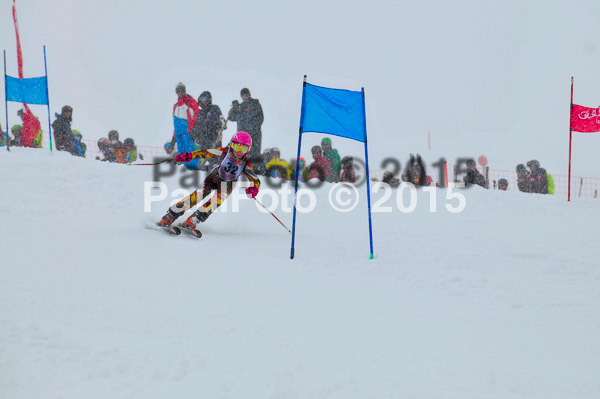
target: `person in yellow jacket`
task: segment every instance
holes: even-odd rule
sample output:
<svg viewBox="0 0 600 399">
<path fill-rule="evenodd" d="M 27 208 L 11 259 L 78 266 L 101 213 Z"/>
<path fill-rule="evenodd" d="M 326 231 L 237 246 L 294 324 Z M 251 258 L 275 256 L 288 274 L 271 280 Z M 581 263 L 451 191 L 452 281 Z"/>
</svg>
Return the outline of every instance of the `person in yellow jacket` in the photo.
<svg viewBox="0 0 600 399">
<path fill-rule="evenodd" d="M 293 174 L 292 166 L 288 162 L 284 160 L 280 159 L 280 151 L 277 147 L 273 147 L 270 152 L 271 160 L 266 164 L 267 172 L 268 176 L 276 177 L 280 177 L 285 179 L 289 179 Z"/>
<path fill-rule="evenodd" d="M 555 192 L 555 184 L 552 175 L 551 175 L 547 173 L 547 182 L 548 194 L 549 194 L 553 195 Z"/>
</svg>

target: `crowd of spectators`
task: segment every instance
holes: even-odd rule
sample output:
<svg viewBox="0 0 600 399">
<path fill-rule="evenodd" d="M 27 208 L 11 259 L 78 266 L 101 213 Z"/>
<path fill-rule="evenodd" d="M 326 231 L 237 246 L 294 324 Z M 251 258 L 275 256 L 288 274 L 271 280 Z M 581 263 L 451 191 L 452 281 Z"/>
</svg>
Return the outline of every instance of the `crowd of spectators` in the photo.
<svg viewBox="0 0 600 399">
<path fill-rule="evenodd" d="M 519 164 L 516 166 L 517 178 L 517 184 L 519 191 L 528 193 L 549 194 L 554 194 L 555 187 L 553 177 L 542 168 L 537 160 L 532 160 L 527 163 L 528 171 L 524 164 Z"/>
<path fill-rule="evenodd" d="M 61 108 L 61 114 L 55 113 L 55 119 L 52 123 L 52 128 L 54 148 L 58 151 L 67 152 L 74 156 L 86 157 L 87 146 L 82 140 L 83 136 L 81 132 L 71 128 L 73 117 L 73 107 L 66 105 Z M 1 146 L 9 145 L 19 147 L 42 148 L 42 138 L 43 132 L 38 119 L 25 103 L 23 109 L 19 109 L 16 114 L 22 119 L 22 124 L 13 125 L 11 129 L 12 137 L 3 132 L 0 141 Z M 137 147 L 132 138 L 126 138 L 122 143 L 119 139 L 119 133 L 115 130 L 111 130 L 108 134 L 109 139 L 103 138 L 97 141 L 100 154 L 96 159 L 109 162 L 126 163 L 134 162 L 138 158 L 143 159 L 142 155 L 137 153 Z"/>
<path fill-rule="evenodd" d="M 261 127 L 264 120 L 263 110 L 259 100 L 252 98 L 249 88 L 243 88 L 240 92 L 241 102 L 237 99 L 233 101 L 225 119 L 219 106 L 214 104 L 211 92 L 206 90 L 201 93 L 197 100 L 187 92 L 187 86 L 181 82 L 176 85 L 177 102 L 173 105 L 174 131 L 171 140 L 165 144 L 165 150 L 169 155 L 222 147 L 223 132 L 227 127 L 228 121 L 237 122 L 237 131 L 245 131 L 251 136 L 253 144 L 248 157 L 255 161 L 261 159 L 262 133 Z M 201 160 L 194 160 L 185 164 L 188 169 L 211 170 L 217 160 L 211 159 L 207 161 Z M 255 168 L 257 173 L 264 175 L 265 171 L 263 162 L 257 162 Z"/>
<path fill-rule="evenodd" d="M 249 88 L 243 88 L 240 92 L 241 102 L 234 99 L 225 119 L 219 106 L 213 103 L 212 92 L 204 90 L 196 100 L 188 94 L 182 82 L 175 87 L 178 100 L 174 107 L 173 114 L 184 122 L 183 128 L 177 133 L 177 124 L 171 141 L 164 145 L 165 152 L 170 155 L 178 154 L 184 146 L 186 151 L 203 150 L 222 147 L 223 132 L 229 121 L 238 123 L 236 131 L 246 131 L 252 138 L 252 146 L 249 157 L 257 174 L 271 177 L 292 180 L 296 178 L 296 159 L 289 162 L 283 158 L 278 147 L 262 149 L 262 124 L 264 120 L 263 110 L 259 100 L 252 98 Z M 340 182 L 355 183 L 357 179 L 353 156 L 345 156 L 341 158 L 330 137 L 324 137 L 319 144 L 311 148 L 312 162 L 308 164 L 303 156 L 299 161 L 299 181 L 317 180 L 334 183 Z M 68 152 L 75 156 L 85 157 L 87 149 L 80 132 L 71 128 L 73 117 L 73 107 L 65 105 L 52 124 L 55 147 L 58 151 Z M 42 133 L 41 124 L 26 104 L 17 113 L 23 123 L 11 127 L 12 138 L 6 131 L 0 137 L 0 145 L 5 145 L 38 148 L 42 148 Z M 110 130 L 107 136 L 98 140 L 99 155 L 96 160 L 127 164 L 142 158 L 132 137 L 120 142 L 118 130 Z M 554 180 L 535 159 L 526 164 L 517 164 L 517 187 L 522 193 L 554 194 Z M 410 159 L 399 179 L 390 171 L 384 171 L 382 181 L 394 187 L 406 181 L 418 186 L 428 186 L 434 181 L 428 175 L 421 156 L 410 154 Z M 488 189 L 490 184 L 478 170 L 474 159 L 469 159 L 466 164 L 467 168 L 463 181 L 466 186 L 475 185 Z M 210 170 L 215 166 L 213 160 L 199 163 L 194 169 Z M 498 179 L 497 188 L 504 191 L 508 189 L 508 179 Z"/>
<path fill-rule="evenodd" d="M 356 183 L 356 175 L 352 156 L 347 156 L 341 159 L 337 149 L 333 149 L 332 140 L 328 137 L 322 138 L 321 145 L 316 145 L 311 148 L 311 153 L 314 161 L 308 166 L 304 157 L 300 157 L 299 164 L 299 181 L 308 181 L 312 179 L 317 179 L 324 182 L 333 182 L 331 183 L 343 182 Z M 264 149 L 257 164 L 262 165 L 263 174 L 267 176 L 281 178 L 291 180 L 295 180 L 296 158 L 289 162 L 281 158 L 281 153 L 278 147 Z"/>
<path fill-rule="evenodd" d="M 143 160 L 143 155 L 138 153 L 136 144 L 132 138 L 126 138 L 122 143 L 119 138 L 119 134 L 117 130 L 110 130 L 108 133 L 108 138 L 104 137 L 98 140 L 98 146 L 100 153 L 96 158 L 97 160 L 115 163 L 129 164 L 136 161 L 138 157 Z"/>
</svg>

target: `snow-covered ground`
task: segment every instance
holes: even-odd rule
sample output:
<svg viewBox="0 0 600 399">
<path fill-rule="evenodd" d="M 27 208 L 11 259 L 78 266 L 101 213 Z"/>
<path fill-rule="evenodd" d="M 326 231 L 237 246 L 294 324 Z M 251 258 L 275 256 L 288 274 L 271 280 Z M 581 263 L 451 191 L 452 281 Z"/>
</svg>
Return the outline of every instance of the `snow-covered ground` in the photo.
<svg viewBox="0 0 600 399">
<path fill-rule="evenodd" d="M 393 197 L 385 202 L 393 212 L 373 214 L 375 260 L 370 260 L 365 199 L 350 213 L 335 212 L 327 203 L 329 185 L 316 191 L 317 209 L 297 216 L 296 259 L 289 260 L 290 235 L 269 215 L 260 212 L 252 200 L 240 200 L 240 212 L 218 212 L 203 225 L 204 238 L 172 237 L 150 227 L 164 212 L 171 198 L 152 204 L 151 213 L 144 213 L 144 181 L 152 180 L 152 168 L 108 164 L 47 151 L 16 148 L 0 154 L 2 176 L 0 250 L 0 398 L 461 398 L 600 398 L 600 291 L 598 201 L 586 199 L 567 204 L 564 198 L 475 189 L 463 190 L 467 204 L 463 213 L 447 212 L 446 190 L 437 190 L 437 213 L 430 212 L 429 193 L 419 192 L 414 213 L 400 213 Z M 293 217 L 279 207 L 275 212 L 289 227 Z M 179 188 L 180 174 L 165 181 L 170 191 Z M 374 203 L 383 194 L 373 193 Z"/>
</svg>

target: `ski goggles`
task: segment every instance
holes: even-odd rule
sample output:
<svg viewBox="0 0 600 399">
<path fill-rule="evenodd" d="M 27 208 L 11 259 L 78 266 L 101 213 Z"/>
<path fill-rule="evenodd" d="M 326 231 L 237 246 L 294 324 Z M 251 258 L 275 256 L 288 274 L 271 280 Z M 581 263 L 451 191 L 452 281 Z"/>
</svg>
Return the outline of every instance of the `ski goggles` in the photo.
<svg viewBox="0 0 600 399">
<path fill-rule="evenodd" d="M 235 152 L 241 152 L 244 154 L 246 154 L 250 149 L 250 147 L 246 145 L 238 143 L 232 142 L 231 145 L 232 150 Z"/>
</svg>

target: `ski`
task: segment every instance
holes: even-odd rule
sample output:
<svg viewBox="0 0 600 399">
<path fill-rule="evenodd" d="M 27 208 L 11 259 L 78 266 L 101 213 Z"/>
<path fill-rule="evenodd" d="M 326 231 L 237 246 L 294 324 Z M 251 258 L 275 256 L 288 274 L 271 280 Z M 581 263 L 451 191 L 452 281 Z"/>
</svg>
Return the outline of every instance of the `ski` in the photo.
<svg viewBox="0 0 600 399">
<path fill-rule="evenodd" d="M 179 227 L 173 226 L 169 226 L 171 227 L 160 227 L 160 229 L 167 233 L 171 235 L 177 236 L 181 234 L 181 230 Z"/>
<path fill-rule="evenodd" d="M 181 225 L 177 226 L 179 227 L 170 227 L 172 228 L 176 228 L 181 234 L 181 231 L 185 231 L 188 234 L 198 239 L 199 239 L 202 237 L 202 233 L 198 230 L 184 227 Z"/>
</svg>

